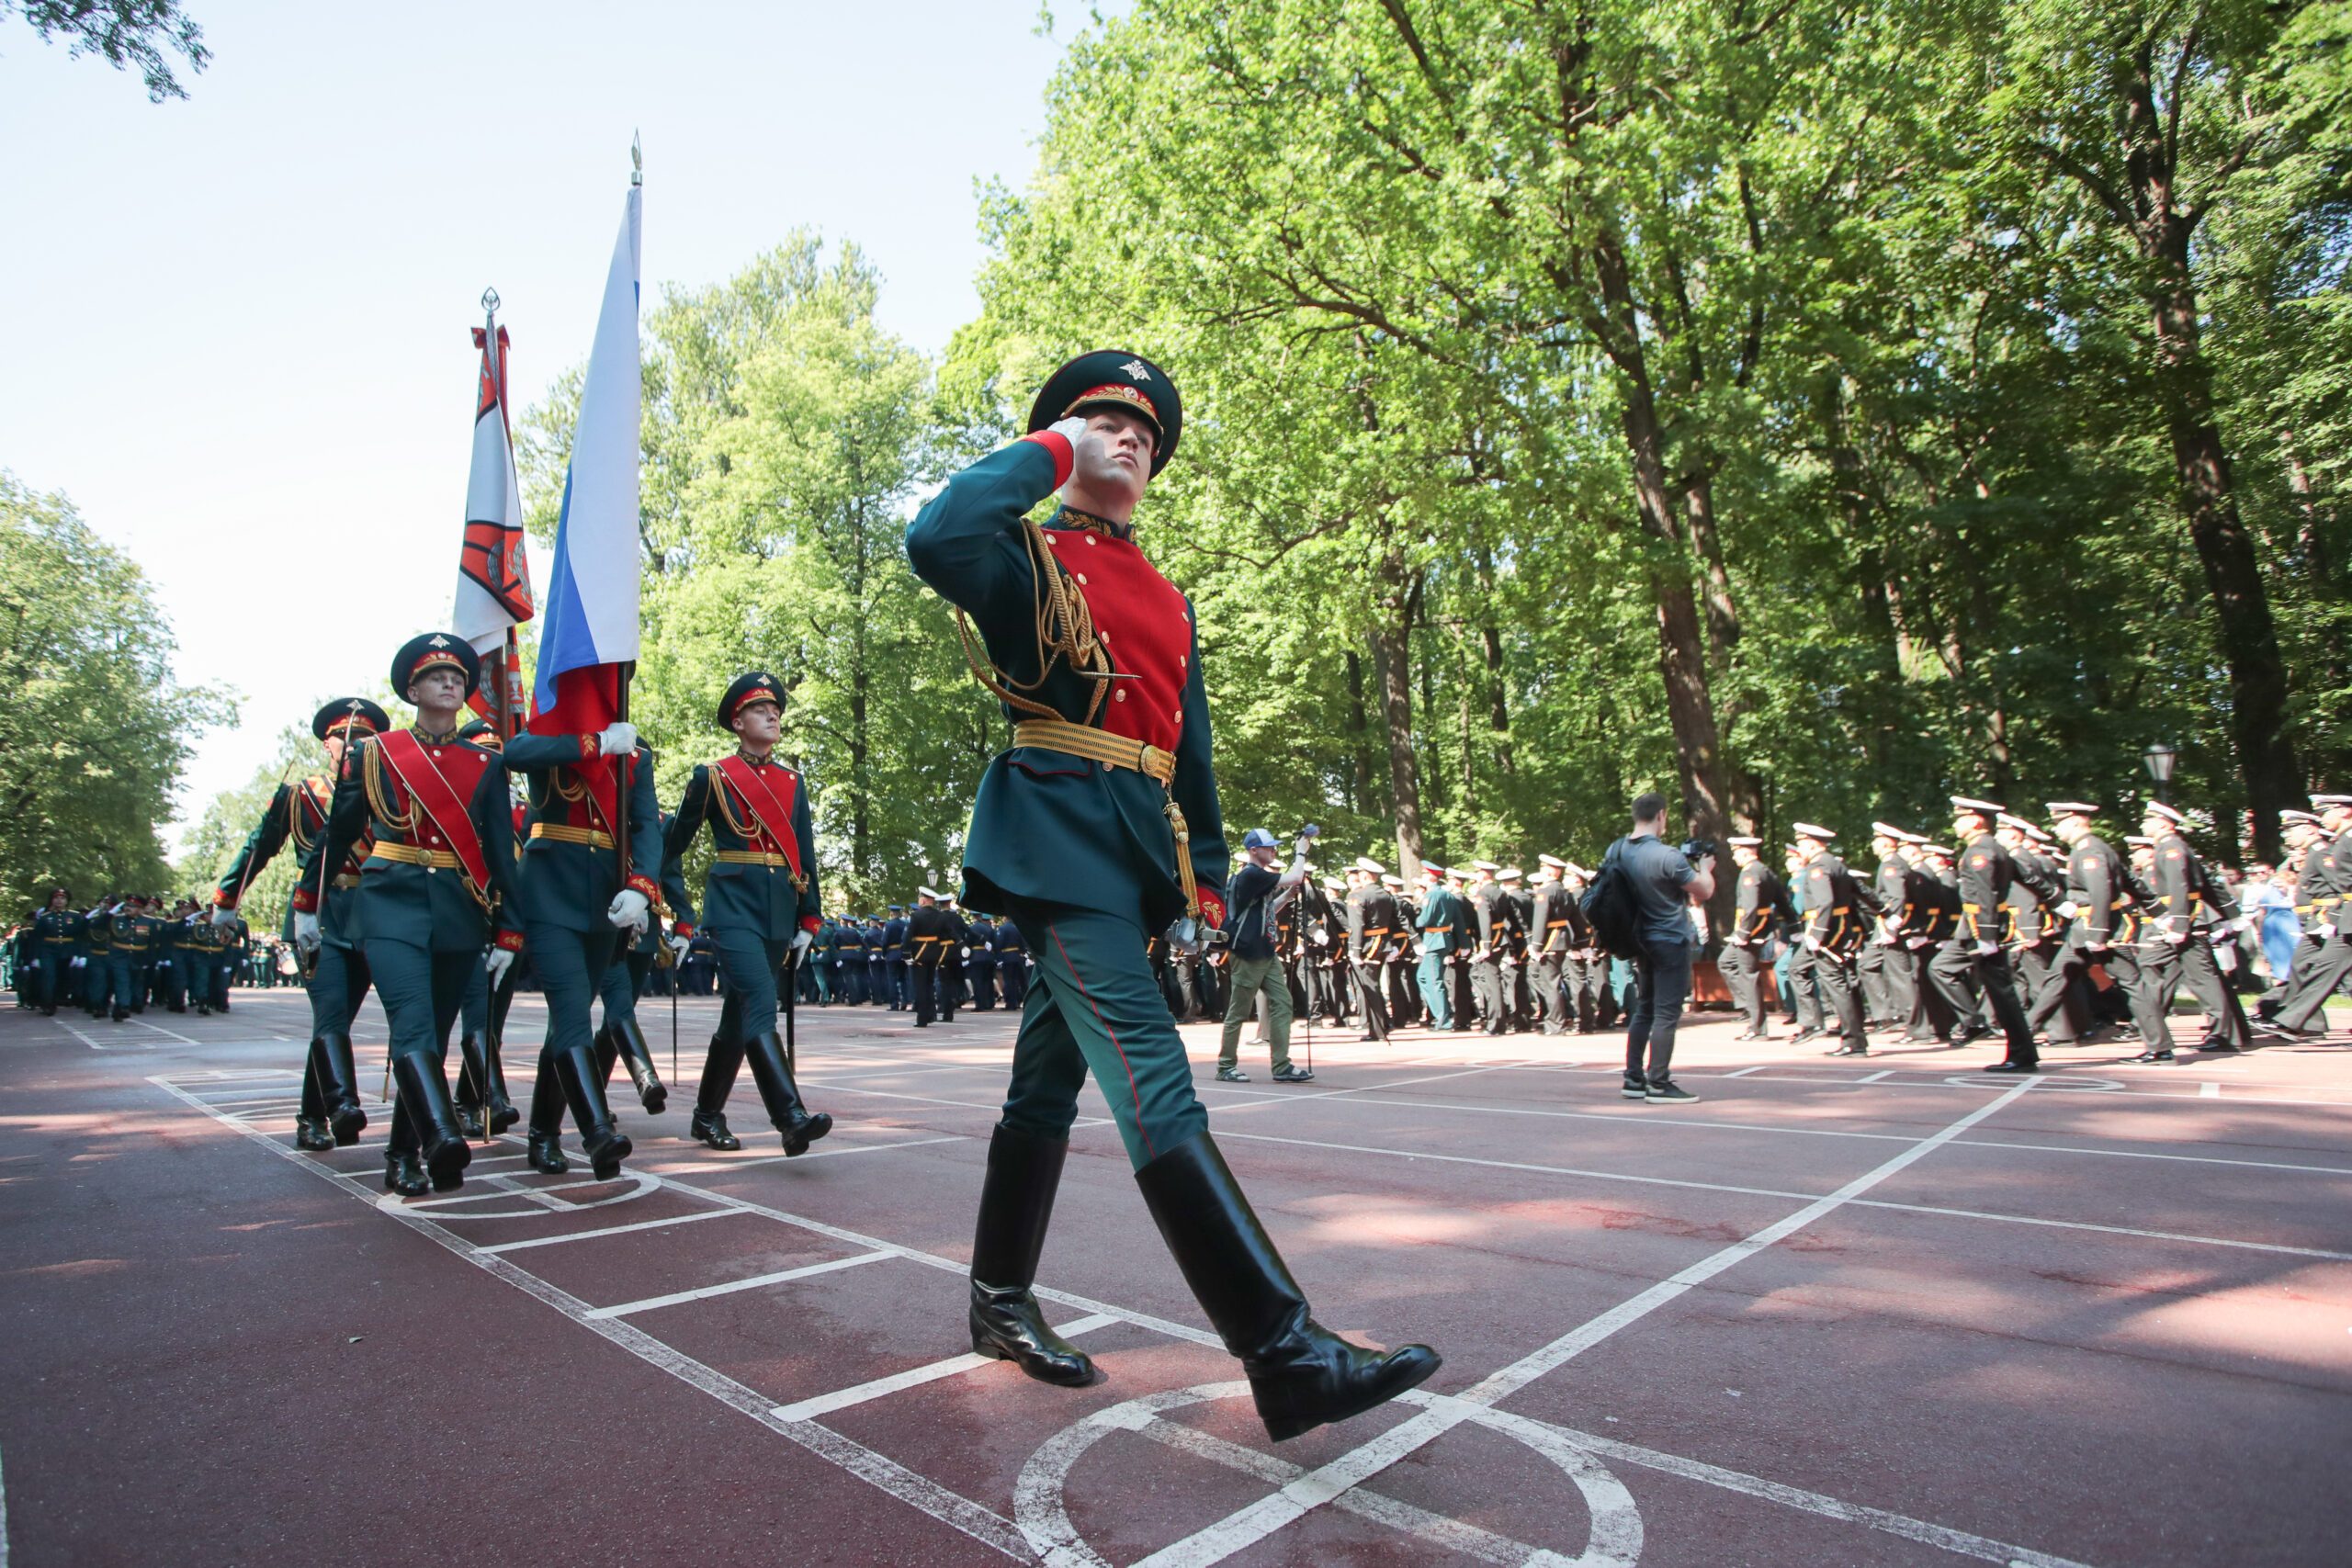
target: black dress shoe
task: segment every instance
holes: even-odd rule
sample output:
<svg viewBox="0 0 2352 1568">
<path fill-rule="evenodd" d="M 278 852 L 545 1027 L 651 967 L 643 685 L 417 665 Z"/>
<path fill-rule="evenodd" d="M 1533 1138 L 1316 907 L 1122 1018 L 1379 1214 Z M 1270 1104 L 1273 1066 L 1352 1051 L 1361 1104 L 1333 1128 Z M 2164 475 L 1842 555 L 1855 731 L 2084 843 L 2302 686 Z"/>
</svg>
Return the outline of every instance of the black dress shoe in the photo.
<svg viewBox="0 0 2352 1568">
<path fill-rule="evenodd" d="M 696 1110 L 690 1122 L 690 1136 L 714 1149 L 728 1153 L 741 1149 L 741 1142 L 729 1130 L 723 1112 L 706 1112 Z"/>
<path fill-rule="evenodd" d="M 1818 1036 L 1822 1032 L 1816 1029 L 1802 1028 L 1790 1037 L 1790 1043 L 1798 1043 Z"/>
<path fill-rule="evenodd" d="M 2169 1048 L 2144 1051 L 2132 1060 L 2140 1063 L 2173 1062 L 2176 1058 L 2175 1052 Z"/>
<path fill-rule="evenodd" d="M 2013 1075 L 2026 1075 L 2038 1073 L 2038 1065 L 2006 1061 L 1987 1066 L 1980 1070 L 1986 1074 Z"/>
<path fill-rule="evenodd" d="M 535 1128 L 527 1134 L 527 1160 L 532 1168 L 549 1175 L 563 1175 L 571 1169 L 567 1156 L 561 1149 L 559 1134 L 544 1133 Z"/>
<path fill-rule="evenodd" d="M 388 1190 L 402 1196 L 414 1197 L 424 1195 L 431 1190 L 431 1185 L 415 1151 L 396 1152 L 388 1150 L 386 1156 L 386 1170 L 385 1184 Z"/>
<path fill-rule="evenodd" d="M 305 1151 L 320 1151 L 330 1150 L 336 1146 L 331 1134 L 322 1120 L 298 1116 L 295 1146 Z"/>
</svg>

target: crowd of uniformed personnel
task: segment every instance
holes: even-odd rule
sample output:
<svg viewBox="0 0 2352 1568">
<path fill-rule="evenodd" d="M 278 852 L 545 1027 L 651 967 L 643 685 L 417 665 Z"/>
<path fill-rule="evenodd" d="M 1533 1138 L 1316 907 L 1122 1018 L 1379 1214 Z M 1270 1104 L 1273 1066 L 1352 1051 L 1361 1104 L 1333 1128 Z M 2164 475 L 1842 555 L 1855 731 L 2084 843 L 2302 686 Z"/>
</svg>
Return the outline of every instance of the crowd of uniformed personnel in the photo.
<svg viewBox="0 0 2352 1568">
<path fill-rule="evenodd" d="M 0 987 L 14 990 L 18 1007 L 54 1016 L 61 1006 L 119 1023 L 155 1006 L 171 1014 L 227 1012 L 232 985 L 269 988 L 286 978 L 282 969 L 283 943 L 253 934 L 242 920 L 227 927 L 213 926 L 192 898 L 169 899 L 161 895 L 108 895 L 85 910 L 74 906 L 69 889 L 54 888 L 46 907 L 32 912 L 0 941 Z"/>
</svg>

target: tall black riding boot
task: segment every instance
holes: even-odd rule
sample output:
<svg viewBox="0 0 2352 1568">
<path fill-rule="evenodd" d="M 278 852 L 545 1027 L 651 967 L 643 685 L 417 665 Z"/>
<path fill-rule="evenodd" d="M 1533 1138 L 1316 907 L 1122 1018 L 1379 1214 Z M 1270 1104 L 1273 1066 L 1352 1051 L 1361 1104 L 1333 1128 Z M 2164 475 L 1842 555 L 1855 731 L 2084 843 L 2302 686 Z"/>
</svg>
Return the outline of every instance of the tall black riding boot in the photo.
<svg viewBox="0 0 2352 1568">
<path fill-rule="evenodd" d="M 420 1140 L 422 1157 L 433 1189 L 445 1191 L 461 1187 L 463 1172 L 470 1161 L 470 1149 L 458 1128 L 441 1064 L 413 1051 L 393 1058 L 392 1073 L 400 1100 Z"/>
<path fill-rule="evenodd" d="M 689 1135 L 715 1149 L 726 1151 L 739 1150 L 742 1145 L 728 1126 L 722 1111 L 745 1054 L 742 1044 L 725 1041 L 715 1033 L 710 1043 Z"/>
<path fill-rule="evenodd" d="M 492 1135 L 503 1134 L 522 1120 L 522 1113 L 512 1101 L 504 1076 L 503 1061 L 503 1044 L 499 1032 L 493 1031 L 481 1037 L 481 1046 L 488 1092 L 488 1132 Z"/>
<path fill-rule="evenodd" d="M 327 1123 L 327 1103 L 317 1061 L 321 1054 L 319 1042 L 314 1038 L 309 1046 L 297 1120 L 295 1146 L 305 1151 L 324 1151 L 336 1146 Z"/>
<path fill-rule="evenodd" d="M 1078 1386 L 1093 1381 L 1094 1363 L 1047 1327 L 1032 1289 L 1069 1143 L 999 1125 L 991 1140 L 976 1233 L 970 1277 L 969 1327 L 974 1352 L 1016 1362 L 1028 1376 L 1051 1383 Z"/>
<path fill-rule="evenodd" d="M 356 1076 L 352 1043 L 347 1033 L 321 1034 L 316 1040 L 313 1066 L 318 1075 L 320 1092 L 326 1105 L 328 1124 L 336 1146 L 355 1145 L 368 1121 L 358 1102 Z"/>
<path fill-rule="evenodd" d="M 484 1121 L 487 1100 L 487 1066 L 483 1059 L 483 1037 L 469 1031 L 461 1034 L 458 1046 L 461 1062 L 459 1077 L 454 1092 L 455 1112 L 461 1134 L 469 1140 L 483 1140 L 487 1135 Z"/>
<path fill-rule="evenodd" d="M 772 1029 L 748 1043 L 744 1053 L 772 1124 L 782 1134 L 787 1157 L 803 1154 L 810 1144 L 831 1132 L 833 1121 L 828 1113 L 809 1113 L 803 1105 L 787 1066 L 783 1043 Z"/>
<path fill-rule="evenodd" d="M 609 1021 L 604 1032 L 609 1047 L 616 1050 L 619 1060 L 626 1063 L 640 1103 L 649 1114 L 661 1115 L 666 1107 L 667 1089 L 658 1076 L 649 1043 L 638 1021 L 633 1016 Z"/>
<path fill-rule="evenodd" d="M 531 1168 L 548 1175 L 562 1175 L 571 1168 L 560 1145 L 560 1130 L 566 1109 L 566 1097 L 559 1074 L 549 1054 L 543 1051 L 534 1088 L 526 1142 L 526 1156 Z"/>
<path fill-rule="evenodd" d="M 596 1180 L 615 1179 L 633 1147 L 629 1139 L 615 1127 L 594 1050 L 576 1046 L 555 1055 L 554 1065 Z"/>
<path fill-rule="evenodd" d="M 1366 1411 L 1422 1382 L 1442 1365 L 1437 1351 L 1418 1343 L 1385 1353 L 1360 1348 L 1330 1333 L 1313 1319 L 1305 1299 L 1206 1131 L 1146 1164 L 1136 1174 L 1140 1190 L 1171 1254 L 1229 1351 L 1241 1359 L 1268 1433 L 1277 1442 Z"/>
</svg>

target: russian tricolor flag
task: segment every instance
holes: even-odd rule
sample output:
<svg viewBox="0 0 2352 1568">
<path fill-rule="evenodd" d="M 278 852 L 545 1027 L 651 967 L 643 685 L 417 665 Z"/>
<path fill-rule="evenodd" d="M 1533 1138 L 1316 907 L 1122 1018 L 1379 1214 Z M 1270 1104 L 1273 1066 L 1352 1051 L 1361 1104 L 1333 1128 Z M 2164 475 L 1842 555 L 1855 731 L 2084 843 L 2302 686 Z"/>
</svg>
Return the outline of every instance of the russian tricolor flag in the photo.
<svg viewBox="0 0 2352 1568">
<path fill-rule="evenodd" d="M 642 188 L 632 181 L 612 259 L 581 400 L 542 614 L 531 728 L 534 733 L 584 733 L 601 729 L 619 716 L 620 666 L 636 661 L 639 649 L 639 527 L 640 367 L 638 327 Z M 601 804 L 613 807 L 608 769 L 598 767 Z"/>
</svg>

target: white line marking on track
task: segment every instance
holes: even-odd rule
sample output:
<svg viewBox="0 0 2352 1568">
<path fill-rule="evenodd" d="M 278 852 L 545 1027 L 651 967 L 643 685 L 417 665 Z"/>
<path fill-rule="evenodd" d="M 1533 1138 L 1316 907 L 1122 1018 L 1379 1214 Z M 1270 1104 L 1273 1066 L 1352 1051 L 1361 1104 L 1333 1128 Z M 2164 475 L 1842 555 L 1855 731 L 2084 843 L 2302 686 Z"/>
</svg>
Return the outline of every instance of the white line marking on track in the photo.
<svg viewBox="0 0 2352 1568">
<path fill-rule="evenodd" d="M 2200 1084 L 2199 1097 L 2206 1099 L 2219 1099 L 2221 1094 L 2221 1083 L 2214 1081 L 2205 1081 Z"/>
<path fill-rule="evenodd" d="M 1795 1191 L 1417 1151 L 1229 1132 L 1220 1132 L 1219 1137 L 1417 1160 L 1459 1164 L 1595 1180 L 1799 1201 L 1813 1201 L 1815 1195 Z M 2351 1262 L 2352 1253 L 2106 1224 L 2097 1223 L 1970 1210 L 1883 1200 L 1855 1199 L 1852 1207 L 2057 1228 Z M 1951 1146 L 1973 1146 L 1968 1140 L 1953 1140 Z"/>
<path fill-rule="evenodd" d="M 1839 1521 L 1858 1524 L 1951 1552 L 2022 1568 L 2087 1568 L 2076 1562 L 1879 1509 L 1860 1506 L 1754 1476 L 1511 1413 L 1493 1412 L 1514 1423 L 1543 1427 L 1599 1455 L 1703 1483 Z M 1438 1403 L 1443 1398 L 1415 1391 L 1400 1397 L 1405 1403 Z"/>
<path fill-rule="evenodd" d="M 794 1422 L 808 1420 L 913 1387 L 996 1364 L 999 1358 L 966 1353 L 773 1409 L 771 1414 L 780 1420 Z M 1055 1332 L 1067 1339 L 1123 1320 L 1110 1314 L 1094 1314 L 1055 1326 Z"/>
<path fill-rule="evenodd" d="M 833 1145 L 809 1149 L 800 1156 L 775 1155 L 731 1158 L 709 1159 L 680 1165 L 641 1168 L 650 1174 L 667 1177 L 678 1174 L 722 1175 L 734 1170 L 775 1163 L 789 1159 L 807 1159 L 891 1151 L 953 1142 L 973 1141 L 966 1134 L 949 1134 L 940 1136 L 901 1141 L 888 1144 Z"/>
<path fill-rule="evenodd" d="M 1737 1069 L 1721 1076 L 1729 1078 L 1743 1077 L 1766 1071 L 1769 1065 L 1760 1064 Z"/>
<path fill-rule="evenodd" d="M 817 1422 L 779 1422 L 770 1414 L 774 1401 L 623 1321 L 593 1317 L 589 1304 L 502 1258 L 490 1255 L 425 1214 L 385 1209 L 396 1221 L 661 1371 L 705 1393 L 797 1445 L 919 1510 L 1015 1560 L 1030 1562 L 1026 1540 L 1012 1521 Z M 254 1143 L 372 1206 L 374 1194 L 364 1185 L 253 1129 L 223 1122 Z M 148 1080 L 199 1111 L 204 1103 L 160 1076 Z"/>
<path fill-rule="evenodd" d="M 8 1558 L 7 1529 L 7 1516 L 5 1480 L 5 1473 L 0 1472 L 0 1568 L 6 1568 Z"/>
<path fill-rule="evenodd" d="M 1894 1076 L 1894 1069 L 1884 1069 L 1865 1076 L 1853 1081 L 1860 1083 L 1871 1083 L 1880 1081 Z"/>
<path fill-rule="evenodd" d="M 2030 1079 L 2013 1087 L 1828 1194 L 1685 1269 L 1481 1380 L 1463 1395 L 1418 1415 L 1309 1472 L 1284 1487 L 1141 1561 L 1151 1568 L 1204 1568 L 1246 1550 L 1319 1506 L 1403 1460 L 1469 1418 L 1463 1406 L 1492 1406 L 1704 1282 L 1847 1204 L 2034 1089 Z"/>
<path fill-rule="evenodd" d="M 729 1217 L 737 1212 L 724 1209 L 697 1210 L 662 1219 L 644 1221 L 549 1236 L 530 1238 L 481 1247 L 481 1251 L 490 1254 L 503 1254 L 615 1235 L 654 1230 L 723 1217 Z"/>
<path fill-rule="evenodd" d="M 844 1258 L 833 1259 L 803 1267 L 594 1309 L 587 1314 L 593 1319 L 614 1318 L 769 1286 L 876 1262 L 895 1259 L 894 1252 L 878 1250 Z"/>
</svg>

